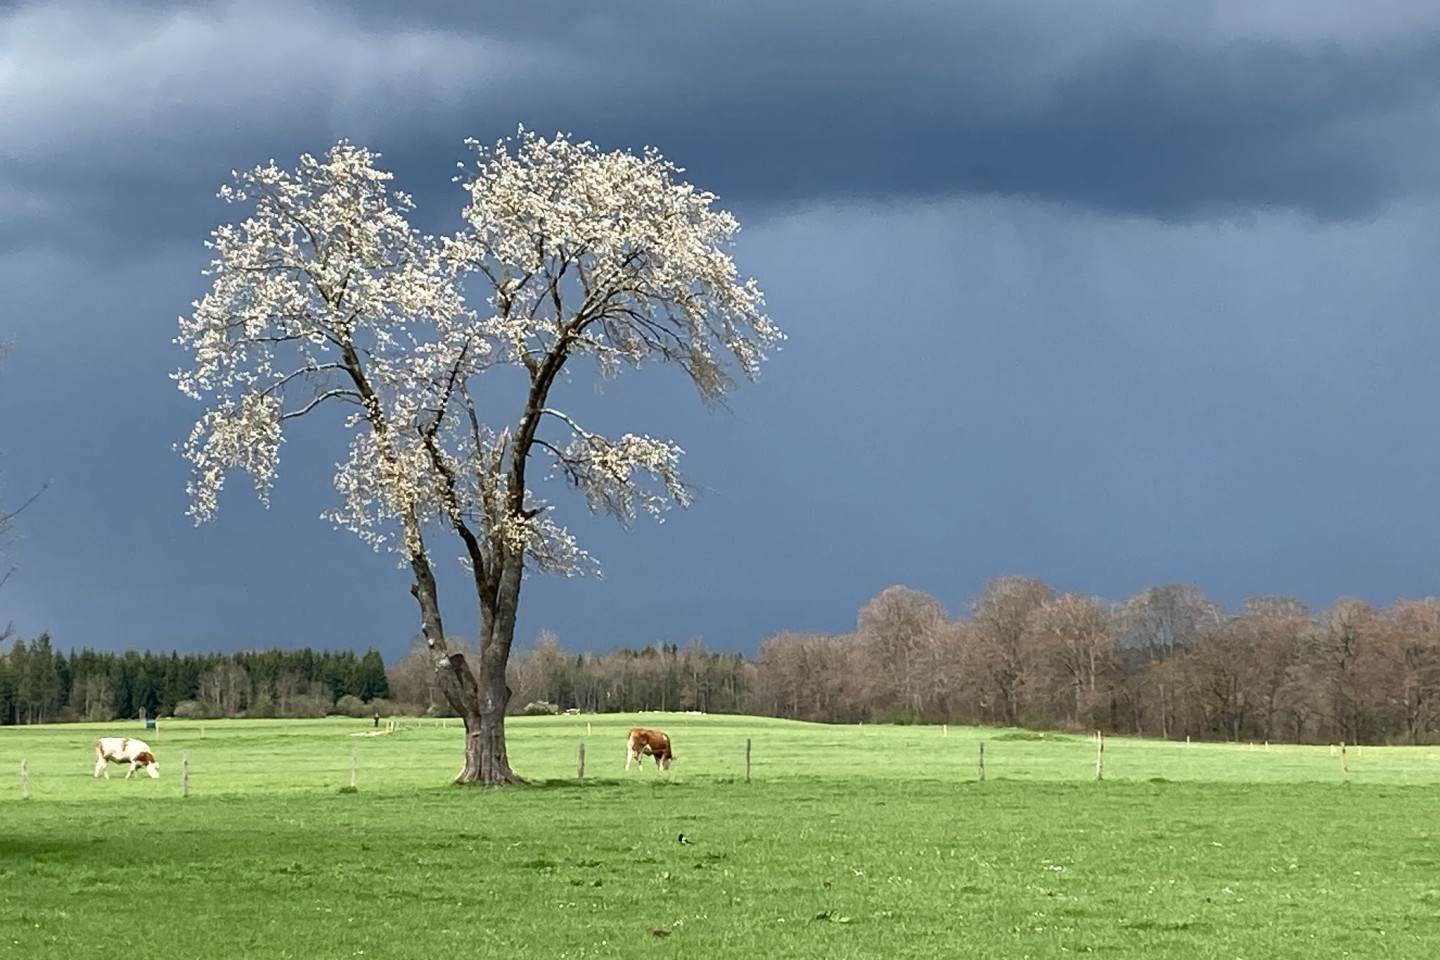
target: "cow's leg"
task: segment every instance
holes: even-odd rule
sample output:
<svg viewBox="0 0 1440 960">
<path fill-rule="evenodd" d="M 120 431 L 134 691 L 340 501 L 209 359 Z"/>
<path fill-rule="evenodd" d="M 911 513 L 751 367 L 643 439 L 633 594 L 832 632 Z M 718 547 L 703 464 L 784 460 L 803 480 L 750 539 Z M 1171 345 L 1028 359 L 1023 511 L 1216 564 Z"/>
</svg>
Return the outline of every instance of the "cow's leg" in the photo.
<svg viewBox="0 0 1440 960">
<path fill-rule="evenodd" d="M 126 779 L 130 779 L 133 775 L 138 765 L 135 761 L 132 761 L 126 775 Z"/>
<path fill-rule="evenodd" d="M 629 770 L 631 766 L 631 762 L 635 759 L 634 751 L 627 747 L 626 755 L 625 772 Z"/>
<path fill-rule="evenodd" d="M 108 762 L 102 757 L 98 757 L 94 769 L 93 778 L 100 778 L 103 772 L 108 780 Z"/>
</svg>

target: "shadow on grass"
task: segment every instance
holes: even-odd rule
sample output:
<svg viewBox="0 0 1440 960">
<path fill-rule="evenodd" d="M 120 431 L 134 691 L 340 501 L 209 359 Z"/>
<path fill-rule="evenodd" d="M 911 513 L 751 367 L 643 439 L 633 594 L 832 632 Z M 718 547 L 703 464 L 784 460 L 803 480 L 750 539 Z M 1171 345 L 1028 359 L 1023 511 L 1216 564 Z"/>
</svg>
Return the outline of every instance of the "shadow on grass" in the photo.
<svg viewBox="0 0 1440 960">
<path fill-rule="evenodd" d="M 83 859 L 84 855 L 97 845 L 103 844 L 105 840 L 101 837 L 85 838 L 0 837 L 0 865 L 29 861 L 50 862 L 68 862 Z"/>
<path fill-rule="evenodd" d="M 527 785 L 527 789 L 551 791 L 604 789 L 618 789 L 628 785 L 629 781 L 618 778 L 587 778 L 583 780 L 578 780 L 574 778 L 559 778 L 544 780 L 533 780 Z"/>
</svg>

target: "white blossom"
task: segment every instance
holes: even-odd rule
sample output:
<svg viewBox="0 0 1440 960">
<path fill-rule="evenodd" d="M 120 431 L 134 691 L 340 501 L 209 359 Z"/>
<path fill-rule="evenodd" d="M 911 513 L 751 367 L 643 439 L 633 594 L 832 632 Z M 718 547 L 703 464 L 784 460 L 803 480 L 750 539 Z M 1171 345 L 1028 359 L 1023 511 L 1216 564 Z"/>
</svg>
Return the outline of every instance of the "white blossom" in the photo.
<svg viewBox="0 0 1440 960">
<path fill-rule="evenodd" d="M 536 569 L 570 575 L 596 567 L 535 487 L 548 476 L 529 472 L 533 453 L 548 461 L 549 475 L 577 487 L 591 508 L 626 522 L 690 503 L 676 443 L 642 434 L 599 436 L 548 403 L 550 389 L 575 357 L 591 358 L 605 377 L 656 360 L 680 365 L 706 403 L 720 402 L 737 375 L 751 380 L 783 335 L 766 315 L 759 287 L 740 276 L 729 251 L 739 224 L 655 151 L 608 153 L 564 136 L 546 139 L 524 131 L 489 148 L 471 142 L 476 164 L 463 177 L 465 226 L 452 237 L 421 235 L 409 222 L 412 205 L 370 151 L 341 140 L 321 158 L 302 156 L 294 172 L 269 163 L 235 175 L 219 196 L 249 209 L 249 217 L 212 232 L 211 289 L 180 322 L 178 342 L 188 351 L 191 366 L 173 375 L 181 391 L 207 405 L 181 450 L 191 463 L 190 510 L 198 522 L 214 517 L 227 472 L 248 472 L 263 499 L 274 483 L 286 423 L 324 407 L 340 406 L 351 444 L 333 479 L 340 501 L 325 515 L 378 548 L 395 549 L 403 560 L 426 556 L 426 530 L 452 530 L 467 544 L 462 560 L 474 570 L 525 560 Z M 483 407 L 474 393 L 480 378 L 497 363 L 512 366 L 528 384 L 510 409 Z"/>
</svg>

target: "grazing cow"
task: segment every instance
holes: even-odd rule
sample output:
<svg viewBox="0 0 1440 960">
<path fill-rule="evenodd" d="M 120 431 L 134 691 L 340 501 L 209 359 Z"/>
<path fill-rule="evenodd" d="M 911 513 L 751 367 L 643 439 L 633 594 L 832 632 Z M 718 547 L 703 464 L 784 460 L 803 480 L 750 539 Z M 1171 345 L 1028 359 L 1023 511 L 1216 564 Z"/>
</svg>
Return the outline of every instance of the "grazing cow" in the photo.
<svg viewBox="0 0 1440 960">
<path fill-rule="evenodd" d="M 130 764 L 130 768 L 126 775 L 126 779 L 130 778 L 137 768 L 143 767 L 151 778 L 159 778 L 158 763 L 148 744 L 140 740 L 127 737 L 105 737 L 98 740 L 95 745 L 96 760 L 94 772 L 94 778 L 102 775 L 109 780 L 108 767 L 110 762 Z"/>
<path fill-rule="evenodd" d="M 632 760 L 643 767 L 643 755 L 653 755 L 658 769 L 668 769 L 674 758 L 670 739 L 665 732 L 638 727 L 629 730 L 627 740 L 627 757 L 625 769 L 629 771 Z"/>
</svg>

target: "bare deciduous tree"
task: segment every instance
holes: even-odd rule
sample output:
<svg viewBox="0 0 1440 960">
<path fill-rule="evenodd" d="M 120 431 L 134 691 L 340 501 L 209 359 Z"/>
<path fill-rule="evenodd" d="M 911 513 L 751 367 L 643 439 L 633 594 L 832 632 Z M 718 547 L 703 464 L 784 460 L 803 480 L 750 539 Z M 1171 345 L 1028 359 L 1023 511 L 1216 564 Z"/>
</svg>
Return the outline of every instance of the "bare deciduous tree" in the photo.
<svg viewBox="0 0 1440 960">
<path fill-rule="evenodd" d="M 1423 743 L 1440 718 L 1440 600 L 1428 599 L 1399 601 L 1388 610 L 1377 651 L 1383 666 L 1383 687 L 1399 716 L 1396 725 L 1402 727 L 1406 738 L 1411 744 Z"/>
<path fill-rule="evenodd" d="M 973 601 L 974 645 L 971 649 L 977 659 L 972 669 L 986 678 L 988 708 L 995 718 L 1008 725 L 1019 724 L 1023 708 L 1023 697 L 1039 660 L 1037 651 L 1026 631 L 1029 616 L 1054 597 L 1053 589 L 1038 579 L 1008 575 L 989 583 L 978 600 Z"/>
<path fill-rule="evenodd" d="M 1139 648 L 1153 659 L 1172 655 L 1192 645 L 1219 626 L 1222 620 L 1220 607 L 1196 588 L 1180 584 L 1170 584 L 1147 589 L 1127 602 L 1123 610 L 1124 637 L 1127 644 Z"/>
<path fill-rule="evenodd" d="M 1096 725 L 1095 713 L 1110 692 L 1101 680 L 1110 672 L 1116 640 L 1113 617 L 1110 610 L 1092 598 L 1066 594 L 1044 603 L 1030 615 L 1026 629 L 1030 639 L 1038 648 L 1053 677 L 1065 692 L 1065 712 L 1072 724 Z"/>
<path fill-rule="evenodd" d="M 1254 710 L 1256 732 L 1269 741 L 1293 735 L 1302 722 L 1297 709 L 1300 680 L 1298 667 L 1307 636 L 1312 627 L 1308 609 L 1298 600 L 1281 597 L 1254 597 L 1246 599 L 1239 614 L 1230 625 L 1236 640 L 1235 653 L 1244 668 L 1242 681 L 1247 699 Z"/>
<path fill-rule="evenodd" d="M 932 683 L 948 618 L 943 606 L 935 599 L 919 591 L 901 586 L 890 586 L 870 601 L 858 612 L 856 636 L 863 650 L 867 677 L 877 691 L 870 700 L 892 717 L 924 720 L 936 692 Z"/>
<path fill-rule="evenodd" d="M 231 660 L 225 659 L 200 676 L 196 697 L 219 716 L 237 716 L 249 702 L 251 695 L 251 685 L 249 676 L 243 667 Z"/>
</svg>

